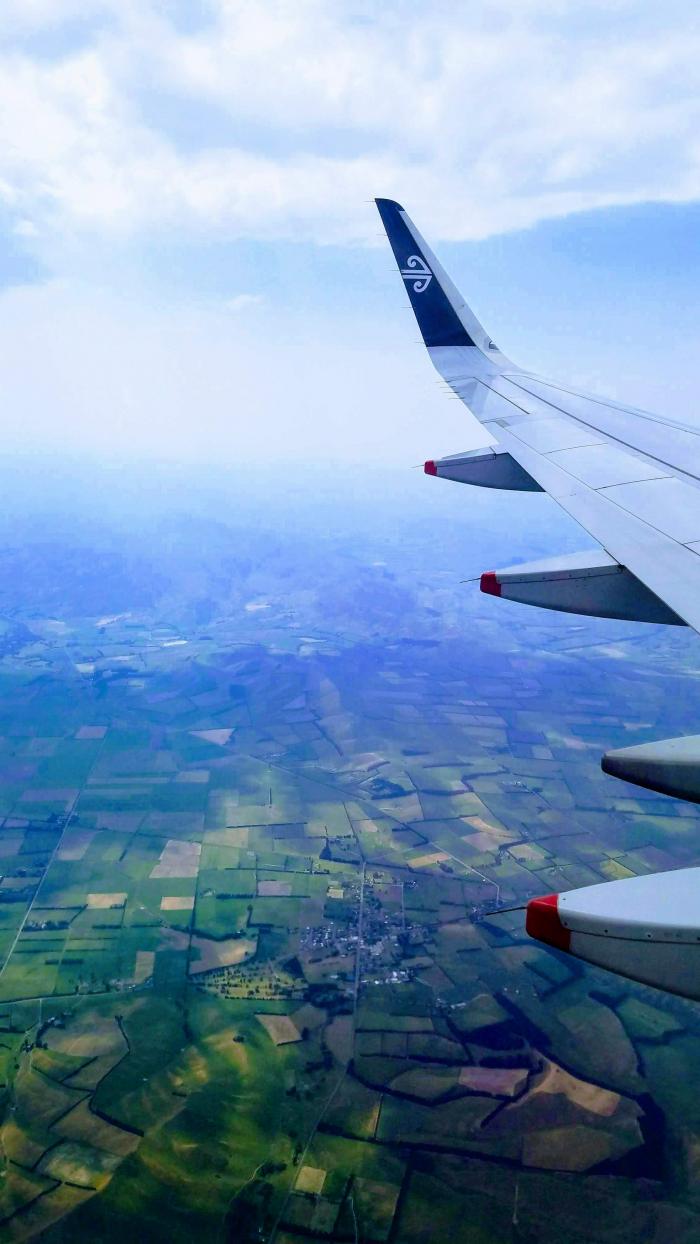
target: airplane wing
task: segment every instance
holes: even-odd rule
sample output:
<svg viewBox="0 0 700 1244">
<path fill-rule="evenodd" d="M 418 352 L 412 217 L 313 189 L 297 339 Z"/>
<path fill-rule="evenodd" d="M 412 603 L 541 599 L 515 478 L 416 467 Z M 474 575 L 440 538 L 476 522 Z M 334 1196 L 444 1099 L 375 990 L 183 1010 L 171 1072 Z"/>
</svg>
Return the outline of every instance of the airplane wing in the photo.
<svg viewBox="0 0 700 1244">
<path fill-rule="evenodd" d="M 561 611 L 689 626 L 700 633 L 700 430 L 547 380 L 513 364 L 485 332 L 402 207 L 390 199 L 375 200 L 427 350 L 436 369 L 485 430 L 489 448 L 426 462 L 426 473 L 480 486 L 547 493 L 597 541 L 599 549 L 485 573 L 480 581 L 483 592 Z M 530 901 L 526 927 L 532 936 L 589 961 L 684 996 L 699 997 L 700 986 L 694 984 L 700 935 L 700 868 L 608 883 Z M 607 772 L 673 796 L 700 803 L 700 736 L 678 740 L 666 740 L 606 753 L 602 763 Z M 662 917 L 654 918 L 654 902 L 661 906 Z"/>
<path fill-rule="evenodd" d="M 429 355 L 438 372 L 489 433 L 493 447 L 491 453 L 464 455 L 425 464 L 429 473 L 470 482 L 469 469 L 481 475 L 473 481 L 488 486 L 489 469 L 495 485 L 544 490 L 599 543 L 615 564 L 628 570 L 664 607 L 658 617 L 640 619 L 684 622 L 700 632 L 700 430 L 557 384 L 517 367 L 502 354 L 474 316 L 401 206 L 391 200 L 377 199 L 377 205 Z M 625 576 L 607 575 L 611 608 L 618 579 Z M 581 602 L 585 607 L 586 581 L 581 580 Z M 650 603 L 647 593 L 639 593 L 646 606 Z M 557 607 L 550 590 L 549 607 Z"/>
</svg>

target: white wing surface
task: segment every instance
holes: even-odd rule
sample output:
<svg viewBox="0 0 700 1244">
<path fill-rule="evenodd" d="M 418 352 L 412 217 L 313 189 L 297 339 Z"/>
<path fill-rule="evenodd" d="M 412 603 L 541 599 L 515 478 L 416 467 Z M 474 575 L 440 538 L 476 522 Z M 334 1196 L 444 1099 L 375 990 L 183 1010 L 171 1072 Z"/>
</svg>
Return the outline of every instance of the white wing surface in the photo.
<svg viewBox="0 0 700 1244">
<path fill-rule="evenodd" d="M 526 372 L 507 360 L 480 325 L 401 206 L 389 199 L 376 202 L 433 365 L 491 436 L 493 453 L 479 456 L 480 464 L 490 457 L 495 465 L 505 452 L 524 472 L 529 484 L 505 484 L 509 487 L 535 487 L 549 493 L 612 557 L 666 606 L 675 619 L 700 631 L 700 432 L 683 424 L 580 392 Z M 453 469 L 474 454 L 425 465 L 429 472 L 463 479 Z M 641 620 L 660 620 L 641 612 Z"/>
</svg>

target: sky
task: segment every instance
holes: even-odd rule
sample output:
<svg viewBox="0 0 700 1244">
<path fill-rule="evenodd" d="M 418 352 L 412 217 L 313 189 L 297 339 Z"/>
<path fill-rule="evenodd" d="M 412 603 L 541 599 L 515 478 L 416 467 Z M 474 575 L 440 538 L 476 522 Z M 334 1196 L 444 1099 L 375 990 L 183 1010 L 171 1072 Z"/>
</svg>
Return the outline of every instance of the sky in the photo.
<svg viewBox="0 0 700 1244">
<path fill-rule="evenodd" d="M 484 0 L 386 0 L 381 4 L 348 0 L 4 0 L 0 17 L 0 380 L 3 396 L 3 453 L 90 455 L 102 462 L 157 459 L 251 468 L 273 464 L 381 465 L 399 469 L 479 443 L 462 406 L 446 397 L 423 351 L 373 205 L 374 196 L 399 198 L 438 253 L 491 335 L 511 358 L 534 370 L 684 419 L 699 418 L 700 24 L 686 0 Z"/>
</svg>

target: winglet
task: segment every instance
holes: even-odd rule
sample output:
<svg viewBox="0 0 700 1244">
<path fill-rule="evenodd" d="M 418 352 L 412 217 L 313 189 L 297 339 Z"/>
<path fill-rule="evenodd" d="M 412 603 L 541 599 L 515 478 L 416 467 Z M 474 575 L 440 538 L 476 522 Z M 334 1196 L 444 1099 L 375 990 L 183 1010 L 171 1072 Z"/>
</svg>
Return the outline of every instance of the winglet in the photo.
<svg viewBox="0 0 700 1244">
<path fill-rule="evenodd" d="M 375 200 L 426 346 L 430 347 L 449 346 L 473 346 L 477 344 L 468 331 L 458 307 L 463 302 L 400 204 L 390 199 L 379 198 Z"/>
<path fill-rule="evenodd" d="M 383 198 L 376 198 L 375 202 L 384 222 L 384 212 L 389 213 L 393 211 L 405 213 L 404 207 L 395 200 Z"/>
</svg>

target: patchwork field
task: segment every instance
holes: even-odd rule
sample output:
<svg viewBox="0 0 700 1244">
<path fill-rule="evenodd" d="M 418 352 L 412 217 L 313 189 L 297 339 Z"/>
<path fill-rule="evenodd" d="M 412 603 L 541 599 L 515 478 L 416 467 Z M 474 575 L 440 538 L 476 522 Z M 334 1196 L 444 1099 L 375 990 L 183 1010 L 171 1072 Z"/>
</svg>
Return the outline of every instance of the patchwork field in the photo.
<svg viewBox="0 0 700 1244">
<path fill-rule="evenodd" d="M 0 657 L 0 1081 L 4 1092 L 0 1155 L 0 1236 L 9 1241 L 119 1240 L 127 1233 L 145 1244 L 191 1244 L 192 1239 L 281 1244 L 308 1239 L 484 1242 L 519 1238 L 619 1244 L 622 1231 L 692 1244 L 699 1229 L 700 1111 L 691 1088 L 700 1073 L 700 1023 L 692 1007 L 580 966 L 525 939 L 520 913 L 491 914 L 543 892 L 694 861 L 700 818 L 696 809 L 612 784 L 597 768 L 600 747 L 632 738 L 670 711 L 660 683 L 647 679 L 622 719 L 609 706 L 629 692 L 626 661 L 602 655 L 581 678 L 573 632 L 509 631 L 491 648 L 477 617 L 470 638 L 347 642 L 243 607 L 244 615 L 181 634 L 136 615 L 101 626 L 80 620 L 37 641 L 48 664 L 40 680 L 18 655 Z"/>
</svg>

